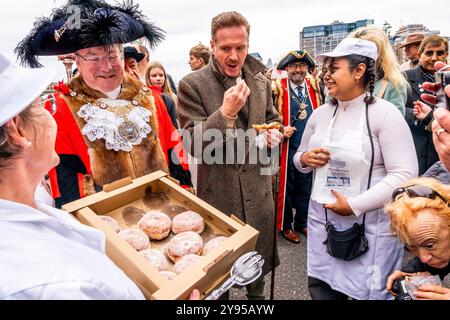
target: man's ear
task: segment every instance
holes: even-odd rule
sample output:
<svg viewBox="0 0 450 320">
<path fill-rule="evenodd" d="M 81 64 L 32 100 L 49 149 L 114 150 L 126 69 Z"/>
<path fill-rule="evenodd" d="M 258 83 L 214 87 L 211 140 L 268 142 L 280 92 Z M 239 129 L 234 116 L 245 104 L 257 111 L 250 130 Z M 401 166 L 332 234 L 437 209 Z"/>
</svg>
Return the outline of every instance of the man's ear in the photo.
<svg viewBox="0 0 450 320">
<path fill-rule="evenodd" d="M 215 49 L 215 44 L 213 39 L 210 40 L 211 51 L 211 55 L 214 55 Z"/>
<path fill-rule="evenodd" d="M 21 117 L 17 116 L 7 122 L 4 126 L 6 126 L 8 133 L 9 136 L 11 140 L 14 145 L 19 145 L 24 148 L 28 147 L 30 146 L 30 142 L 25 136 L 24 130 L 21 127 Z"/>
</svg>

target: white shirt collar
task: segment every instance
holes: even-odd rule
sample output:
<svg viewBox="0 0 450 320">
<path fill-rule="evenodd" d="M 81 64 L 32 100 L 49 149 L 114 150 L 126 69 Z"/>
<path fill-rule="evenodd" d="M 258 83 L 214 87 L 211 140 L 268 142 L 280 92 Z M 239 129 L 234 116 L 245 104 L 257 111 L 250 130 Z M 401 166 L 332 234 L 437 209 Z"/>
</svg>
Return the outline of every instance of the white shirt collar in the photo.
<svg viewBox="0 0 450 320">
<path fill-rule="evenodd" d="M 117 99 L 119 97 L 121 90 L 121 85 L 112 91 L 108 92 L 104 92 L 105 95 L 110 99 Z"/>
<path fill-rule="evenodd" d="M 50 216 L 42 211 L 31 207 L 27 205 L 7 200 L 0 199 L 0 221 L 16 221 L 27 222 L 42 221 L 49 220 Z M 48 207 L 46 204 L 37 203 L 38 207 Z M 51 208 L 57 210 L 59 209 Z M 46 212 L 49 210 L 45 210 Z"/>
<path fill-rule="evenodd" d="M 290 87 L 298 96 L 298 92 L 297 88 L 299 86 L 293 83 L 293 82 L 289 81 Z M 300 86 L 302 87 L 302 92 L 303 96 L 305 96 L 306 84 L 306 83 L 304 80 L 303 82 Z"/>
<path fill-rule="evenodd" d="M 364 93 L 357 97 L 351 100 L 346 101 L 342 101 L 338 100 L 338 106 L 343 108 L 346 109 L 350 107 L 363 106 L 365 106 L 364 98 L 365 98 L 367 94 L 365 91 Z"/>
</svg>

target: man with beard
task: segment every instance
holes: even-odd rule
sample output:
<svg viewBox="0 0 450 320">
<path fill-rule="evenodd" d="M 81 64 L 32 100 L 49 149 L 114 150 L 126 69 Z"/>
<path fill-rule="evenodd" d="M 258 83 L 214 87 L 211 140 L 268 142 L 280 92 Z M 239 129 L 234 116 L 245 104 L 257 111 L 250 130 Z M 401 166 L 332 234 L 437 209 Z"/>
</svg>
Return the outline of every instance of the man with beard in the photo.
<svg viewBox="0 0 450 320">
<path fill-rule="evenodd" d="M 307 236 L 307 225 L 308 205 L 311 192 L 312 182 L 312 173 L 303 174 L 294 167 L 293 158 L 300 144 L 303 132 L 307 122 L 314 109 L 318 106 L 316 94 L 306 76 L 309 69 L 314 68 L 315 63 L 307 51 L 301 50 L 289 52 L 279 63 L 277 67 L 278 70 L 286 70 L 288 74 L 288 78 L 282 79 L 281 84 L 283 95 L 282 115 L 283 119 L 285 141 L 283 143 L 280 164 L 280 187 L 278 197 L 277 211 L 278 217 L 278 224 L 282 231 L 283 237 L 287 240 L 294 243 L 300 243 L 300 238 L 296 231 L 301 233 Z M 296 211 L 294 216 L 293 211 L 294 207 Z"/>
</svg>

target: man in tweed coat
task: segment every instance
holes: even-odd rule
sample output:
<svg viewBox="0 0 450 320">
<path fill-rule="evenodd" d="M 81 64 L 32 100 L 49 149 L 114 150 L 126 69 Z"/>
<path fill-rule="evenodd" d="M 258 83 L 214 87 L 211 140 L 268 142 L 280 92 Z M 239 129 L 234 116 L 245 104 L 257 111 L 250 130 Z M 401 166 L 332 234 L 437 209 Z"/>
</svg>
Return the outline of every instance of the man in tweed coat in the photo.
<svg viewBox="0 0 450 320">
<path fill-rule="evenodd" d="M 262 75 L 265 66 L 248 54 L 248 42 L 250 27 L 245 18 L 237 12 L 224 12 L 212 19 L 211 40 L 212 58 L 207 66 L 184 77 L 179 84 L 179 116 L 182 127 L 190 132 L 193 142 L 191 146 L 192 154 L 202 162 L 198 166 L 198 175 L 197 190 L 198 196 L 228 215 L 233 214 L 260 231 L 256 249 L 265 259 L 263 275 L 271 270 L 272 265 L 274 206 L 272 190 L 272 177 L 269 169 L 271 164 L 259 159 L 253 162 L 250 155 L 257 145 L 260 150 L 272 149 L 273 155 L 278 151 L 274 149 L 281 142 L 282 134 L 277 130 L 270 130 L 252 138 L 252 125 L 282 121 L 273 105 L 270 82 Z M 247 287 L 247 296 L 251 299 L 264 299 L 264 282 L 262 277 Z M 209 143 L 210 134 L 216 138 Z M 213 157 L 216 161 L 211 161 L 208 156 Z M 197 148 L 204 154 L 199 154 Z"/>
</svg>

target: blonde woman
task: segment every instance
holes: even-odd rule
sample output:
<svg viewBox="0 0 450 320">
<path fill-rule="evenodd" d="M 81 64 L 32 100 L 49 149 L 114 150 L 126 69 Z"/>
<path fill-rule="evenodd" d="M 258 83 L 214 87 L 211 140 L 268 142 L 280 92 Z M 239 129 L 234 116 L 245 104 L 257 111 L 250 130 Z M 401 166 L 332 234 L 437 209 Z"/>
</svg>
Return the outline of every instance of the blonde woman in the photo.
<svg viewBox="0 0 450 320">
<path fill-rule="evenodd" d="M 450 209 L 449 205 L 450 197 L 450 191 L 449 187 L 432 178 L 418 178 L 406 182 L 404 186 L 395 190 L 392 195 L 392 201 L 385 207 L 385 211 L 390 214 L 392 229 L 416 257 L 410 261 L 401 271 L 396 271 L 389 276 L 387 283 L 387 289 L 392 290 L 393 282 L 400 277 L 409 276 L 417 273 L 437 275 L 442 279 L 450 272 Z M 423 285 L 414 294 L 417 299 L 434 300 L 450 300 L 450 288 L 433 285 Z"/>
<path fill-rule="evenodd" d="M 378 58 L 376 62 L 376 79 L 374 91 L 374 95 L 390 102 L 396 106 L 404 116 L 405 112 L 405 106 L 407 99 L 407 91 L 409 87 L 408 82 L 401 72 L 397 59 L 387 36 L 381 29 L 375 26 L 361 27 L 352 33 L 348 37 L 358 38 L 370 41 L 376 44 L 378 52 Z"/>
<path fill-rule="evenodd" d="M 161 63 L 157 61 L 152 61 L 154 62 L 150 62 L 147 69 L 145 77 L 147 86 L 158 86 L 162 88 L 162 92 L 168 95 L 172 98 L 175 103 L 176 108 L 178 105 L 178 100 L 176 94 L 174 94 L 170 86 L 166 71 Z"/>
</svg>

